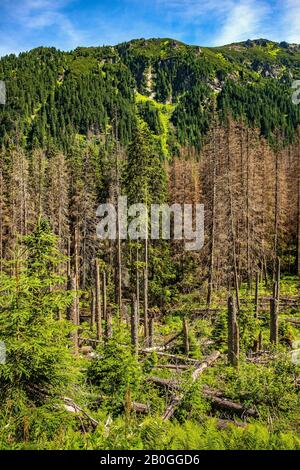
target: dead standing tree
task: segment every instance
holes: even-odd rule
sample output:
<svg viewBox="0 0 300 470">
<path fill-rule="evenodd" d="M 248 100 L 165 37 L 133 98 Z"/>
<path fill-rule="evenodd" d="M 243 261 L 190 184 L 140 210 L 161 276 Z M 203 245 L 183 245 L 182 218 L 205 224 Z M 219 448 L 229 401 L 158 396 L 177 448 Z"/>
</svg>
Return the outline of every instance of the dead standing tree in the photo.
<svg viewBox="0 0 300 470">
<path fill-rule="evenodd" d="M 134 294 L 132 299 L 131 318 L 131 340 L 133 354 L 134 353 L 137 357 L 138 353 L 138 313 L 137 300 L 135 295 Z"/>
<path fill-rule="evenodd" d="M 258 317 L 258 313 L 259 295 L 259 273 L 257 270 L 256 275 L 255 292 L 254 312 L 254 317 L 256 318 Z"/>
<path fill-rule="evenodd" d="M 103 301 L 103 318 L 106 323 L 107 320 L 107 301 L 106 284 L 106 273 L 104 270 L 102 273 L 102 283 Z"/>
<path fill-rule="evenodd" d="M 299 139 L 297 147 L 297 162 L 298 160 L 297 171 L 298 175 L 297 176 L 297 275 L 300 276 L 300 139 Z"/>
<path fill-rule="evenodd" d="M 101 340 L 102 338 L 102 316 L 101 299 L 101 295 L 100 274 L 100 270 L 98 260 L 95 261 L 96 282 L 96 292 L 95 299 L 96 303 L 95 308 L 95 316 L 97 332 L 97 340 Z"/>
<path fill-rule="evenodd" d="M 236 312 L 236 308 L 234 300 L 231 295 L 228 299 L 228 360 L 231 365 L 238 368 L 239 362 L 239 330 L 237 320 Z"/>
<path fill-rule="evenodd" d="M 106 340 L 111 338 L 112 336 L 112 316 L 111 307 L 107 305 L 107 288 L 106 273 L 107 272 L 103 271 L 102 276 L 102 285 L 103 299 L 102 297 L 103 303 L 103 317 L 105 324 L 105 328 L 104 335 Z"/>
<path fill-rule="evenodd" d="M 183 320 L 183 338 L 184 342 L 183 347 L 184 345 L 184 351 L 187 356 L 189 353 L 190 348 L 189 341 L 189 328 L 188 321 L 186 317 L 184 317 Z"/>
<path fill-rule="evenodd" d="M 227 165 L 228 163 L 227 172 L 227 188 L 229 199 L 229 219 L 230 229 L 229 231 L 232 244 L 232 263 L 234 282 L 235 291 L 236 295 L 236 299 L 238 311 L 240 310 L 239 285 L 238 265 L 237 252 L 237 242 L 235 226 L 235 219 L 232 189 L 233 187 L 232 183 L 231 152 L 231 124 L 230 119 L 228 125 L 228 130 L 226 138 L 227 149 Z"/>
<path fill-rule="evenodd" d="M 273 296 L 270 300 L 270 342 L 277 346 L 278 343 L 278 319 L 279 311 L 280 289 L 280 261 L 277 257 L 276 272 L 276 280 L 273 286 Z"/>
<path fill-rule="evenodd" d="M 76 280 L 75 276 L 68 276 L 67 290 L 71 292 L 73 296 L 72 303 L 68 306 L 67 311 L 67 319 L 73 323 L 74 324 L 74 331 L 72 331 L 71 336 L 72 341 L 74 346 L 74 352 L 77 353 L 78 351 L 78 330 L 75 326 L 77 327 L 78 325 L 78 317 L 77 313 L 78 309 L 77 307 L 78 301 L 78 297 L 76 287 Z"/>
<path fill-rule="evenodd" d="M 154 343 L 154 337 L 155 319 L 155 313 L 154 311 L 150 311 L 149 314 L 149 336 L 148 347 L 153 347 Z M 139 321 L 139 316 L 138 319 Z"/>
<path fill-rule="evenodd" d="M 217 186 L 217 158 L 216 127 L 217 125 L 215 120 L 213 128 L 212 141 L 212 159 L 213 163 L 211 179 L 211 217 L 210 240 L 209 267 L 208 278 L 207 306 L 210 307 L 211 305 L 213 289 L 214 274 L 215 256 L 215 243 L 216 221 L 216 208 Z"/>
<path fill-rule="evenodd" d="M 95 324 L 96 318 L 96 293 L 94 288 L 92 288 L 90 294 L 91 294 L 90 305 L 91 324 L 92 329 L 93 328 Z"/>
</svg>

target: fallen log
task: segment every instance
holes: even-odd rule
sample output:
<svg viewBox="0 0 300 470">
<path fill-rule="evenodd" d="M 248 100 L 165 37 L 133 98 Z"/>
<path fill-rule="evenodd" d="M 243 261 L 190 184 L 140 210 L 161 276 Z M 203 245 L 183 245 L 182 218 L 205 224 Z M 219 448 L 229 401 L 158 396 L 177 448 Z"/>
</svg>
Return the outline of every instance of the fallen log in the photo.
<svg viewBox="0 0 300 470">
<path fill-rule="evenodd" d="M 295 325 L 300 325 L 300 319 L 296 319 L 287 318 L 283 319 L 283 320 L 289 323 L 291 323 Z"/>
<path fill-rule="evenodd" d="M 180 332 L 174 335 L 166 341 L 166 342 L 159 346 L 155 346 L 144 348 L 139 350 L 139 352 L 143 354 L 155 352 L 163 352 L 169 349 L 172 342 L 182 335 L 182 331 L 180 331 Z"/>
<path fill-rule="evenodd" d="M 171 359 L 182 362 L 188 362 L 196 364 L 199 363 L 199 360 L 192 358 L 186 357 L 188 356 L 183 356 L 175 355 L 163 352 L 158 352 L 157 355 Z"/>
<path fill-rule="evenodd" d="M 164 346 L 154 346 L 152 347 L 144 348 L 139 350 L 139 353 L 142 354 L 146 354 L 154 352 L 161 353 L 159 352 L 163 352 L 168 348 Z"/>
<path fill-rule="evenodd" d="M 252 353 L 252 357 L 247 357 L 247 361 L 250 362 L 260 364 L 267 364 L 274 360 L 279 356 L 275 354 L 270 352 L 271 351 L 261 351 L 257 353 Z"/>
<path fill-rule="evenodd" d="M 99 422 L 93 418 L 78 405 L 71 399 L 67 397 L 61 397 L 62 401 L 65 403 L 65 407 L 67 411 L 74 413 L 82 414 L 84 417 L 88 419 L 94 428 L 96 428 L 98 426 Z"/>
<path fill-rule="evenodd" d="M 160 378 L 158 377 L 149 377 L 145 380 L 148 382 L 154 383 L 156 385 L 165 388 L 176 390 L 181 390 L 181 387 L 179 382 L 174 380 Z"/>
<path fill-rule="evenodd" d="M 159 369 L 164 369 L 181 370 L 186 370 L 191 368 L 191 366 L 190 365 L 168 364 L 159 364 L 154 367 L 154 368 Z"/>
<path fill-rule="evenodd" d="M 193 383 L 198 379 L 199 375 L 201 375 L 207 367 L 210 367 L 221 355 L 219 351 L 216 351 L 214 352 L 206 358 L 192 374 L 192 383 Z"/>
<path fill-rule="evenodd" d="M 137 413 L 142 414 L 148 414 L 150 410 L 150 407 L 147 405 L 140 403 L 136 402 L 132 402 L 131 405 L 131 410 Z"/>
<path fill-rule="evenodd" d="M 183 331 L 180 331 L 180 332 L 174 335 L 166 341 L 163 345 L 164 349 L 165 348 L 171 343 L 178 338 L 183 334 Z"/>
<path fill-rule="evenodd" d="M 297 297 L 295 298 L 280 298 L 280 303 L 283 304 L 292 304 L 296 303 L 298 304 L 300 303 L 300 299 Z M 265 302 L 268 303 L 270 300 L 271 296 L 269 297 L 262 297 L 258 300 L 261 302 Z"/>
<path fill-rule="evenodd" d="M 221 309 L 215 308 L 196 308 L 192 310 L 192 314 L 196 314 L 209 313 L 217 313 L 221 311 Z"/>
<path fill-rule="evenodd" d="M 190 317 L 191 320 L 202 319 L 210 319 L 213 321 L 217 316 L 217 314 L 221 312 L 221 309 L 194 309 L 191 314 Z"/>
<path fill-rule="evenodd" d="M 200 347 L 210 346 L 215 344 L 215 341 L 207 338 L 203 338 L 205 339 L 200 339 L 199 344 L 200 342 Z"/>
<path fill-rule="evenodd" d="M 244 406 L 231 400 L 224 397 L 222 391 L 216 389 L 212 389 L 207 386 L 203 386 L 203 393 L 205 397 L 209 398 L 215 408 L 221 409 L 227 411 L 228 411 L 241 417 L 250 417 L 257 418 L 258 414 L 256 410 Z M 182 388 L 179 381 L 172 380 L 168 379 L 164 379 L 156 377 L 148 377 L 147 381 L 155 384 L 161 387 L 171 389 L 171 390 L 182 391 Z M 171 404 L 176 405 L 179 397 L 174 397 Z M 229 422 L 229 420 L 225 420 Z"/>
<path fill-rule="evenodd" d="M 248 416 L 256 418 L 258 415 L 257 411 L 252 408 L 247 407 L 240 404 L 229 399 L 224 397 L 223 391 L 217 389 L 213 389 L 205 385 L 203 388 L 203 395 L 210 399 L 212 403 L 216 408 L 225 410 L 230 411 L 240 416 Z"/>
<path fill-rule="evenodd" d="M 195 383 L 199 376 L 205 371 L 207 367 L 211 366 L 221 355 L 219 351 L 215 351 L 202 362 L 198 365 L 200 366 L 196 368 L 192 374 L 192 384 Z M 170 419 L 173 415 L 177 406 L 178 406 L 183 399 L 185 395 L 184 393 L 180 393 L 179 395 L 173 397 L 173 399 L 169 406 L 167 408 L 162 416 L 163 421 Z"/>
<path fill-rule="evenodd" d="M 199 359 L 196 359 L 185 356 L 176 355 L 164 352 L 165 351 L 155 351 L 156 352 L 158 356 L 165 357 L 171 360 L 172 360 L 185 363 L 197 364 L 199 363 Z M 158 348 L 144 348 L 146 349 L 143 349 L 139 352 L 146 354 L 153 352 L 154 352 L 153 350 Z"/>
<path fill-rule="evenodd" d="M 223 392 L 217 389 L 213 389 L 206 385 L 205 384 L 202 390 L 202 391 L 204 395 L 213 397 L 215 396 L 219 397 L 223 397 Z"/>
<path fill-rule="evenodd" d="M 259 416 L 258 415 L 257 411 L 252 408 L 249 408 L 225 398 L 222 398 L 215 396 L 206 395 L 210 400 L 213 406 L 217 408 L 237 415 L 241 417 L 247 416 L 250 417 L 256 418 Z"/>
<path fill-rule="evenodd" d="M 103 341 L 101 340 L 90 338 L 84 338 L 81 337 L 78 339 L 82 342 L 100 343 L 103 343 Z"/>
</svg>

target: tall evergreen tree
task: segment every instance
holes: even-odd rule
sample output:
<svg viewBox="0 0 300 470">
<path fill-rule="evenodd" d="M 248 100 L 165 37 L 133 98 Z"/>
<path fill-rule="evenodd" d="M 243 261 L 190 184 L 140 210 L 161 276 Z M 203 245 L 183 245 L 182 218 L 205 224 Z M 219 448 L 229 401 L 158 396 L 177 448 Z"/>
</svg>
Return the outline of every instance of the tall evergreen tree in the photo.
<svg viewBox="0 0 300 470">
<path fill-rule="evenodd" d="M 56 274 L 56 266 L 63 261 L 57 247 L 57 239 L 50 230 L 48 223 L 40 218 L 33 233 L 23 238 L 14 262 L 13 268 L 14 274 L 10 276 L 3 272 L 0 278 L 0 297 L 1 309 L 0 322 L 1 338 L 6 347 L 6 362 L 0 367 L 0 394 L 2 403 L 14 397 L 19 400 L 29 403 L 39 404 L 56 393 L 61 393 L 61 389 L 68 384 L 71 370 L 70 366 L 71 352 L 68 339 L 69 325 L 65 320 L 58 321 L 59 310 L 64 311 L 71 301 L 70 295 L 64 290 L 64 279 Z M 22 260 L 18 255 L 21 250 L 25 252 L 26 260 L 22 254 Z"/>
</svg>

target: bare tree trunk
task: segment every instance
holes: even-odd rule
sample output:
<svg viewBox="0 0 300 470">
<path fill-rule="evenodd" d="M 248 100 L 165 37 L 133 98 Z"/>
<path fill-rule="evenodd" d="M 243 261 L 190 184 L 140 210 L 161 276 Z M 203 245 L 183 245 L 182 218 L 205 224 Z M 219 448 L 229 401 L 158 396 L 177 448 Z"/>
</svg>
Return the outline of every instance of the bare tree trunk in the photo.
<svg viewBox="0 0 300 470">
<path fill-rule="evenodd" d="M 116 301 L 118 305 L 119 313 L 119 320 L 121 321 L 123 318 L 122 293 L 122 248 L 121 244 L 120 221 L 120 214 L 118 209 L 117 214 L 117 243 L 116 247 L 117 251 L 116 282 L 116 291 L 117 289 Z M 115 134 L 116 144 L 115 161 L 116 183 L 116 204 L 118 205 L 120 193 L 120 162 L 121 152 L 119 143 L 118 132 L 118 115 L 115 111 Z"/>
<path fill-rule="evenodd" d="M 266 244 L 266 217 L 265 210 L 263 210 L 261 216 L 261 238 L 262 254 L 261 265 L 262 275 L 261 282 L 264 278 L 265 287 L 268 288 L 268 271 L 267 267 Z M 263 165 L 262 170 L 262 175 L 264 181 L 267 177 L 266 160 L 266 144 L 263 140 L 262 145 L 262 161 Z"/>
<path fill-rule="evenodd" d="M 102 283 L 103 301 L 103 317 L 105 322 L 107 322 L 107 301 L 106 284 L 106 273 L 104 270 L 102 273 Z"/>
<path fill-rule="evenodd" d="M 297 206 L 298 204 L 297 211 L 297 275 L 300 276 L 300 141 L 299 139 L 298 148 L 298 156 L 297 154 L 298 160 L 298 168 L 297 187 L 298 197 Z"/>
<path fill-rule="evenodd" d="M 2 274 L 2 268 L 3 268 L 2 264 L 3 262 L 3 191 L 3 179 L 2 168 L 0 168 L 0 271 Z M 3 163 L 1 162 L 0 162 L 1 165 Z"/>
<path fill-rule="evenodd" d="M 246 159 L 247 171 L 247 178 L 246 201 L 246 215 L 247 237 L 247 269 L 248 287 L 250 290 L 251 286 L 251 276 L 250 253 L 250 165 L 249 158 L 250 160 L 249 141 L 249 129 L 247 129 L 247 155 Z"/>
<path fill-rule="evenodd" d="M 68 237 L 67 244 L 67 258 L 68 256 L 67 263 L 67 276 L 70 277 L 71 275 L 71 242 L 70 237 Z"/>
<path fill-rule="evenodd" d="M 258 351 L 262 351 L 263 347 L 263 340 L 262 331 L 260 331 L 258 339 Z"/>
<path fill-rule="evenodd" d="M 136 297 L 137 296 L 133 295 L 131 313 L 131 341 L 133 353 L 138 356 L 138 329 L 137 302 Z"/>
<path fill-rule="evenodd" d="M 111 308 L 109 308 L 108 307 L 106 316 L 105 331 L 105 335 L 106 339 L 110 339 L 112 336 L 112 315 Z"/>
<path fill-rule="evenodd" d="M 273 296 L 270 300 L 270 342 L 276 345 L 278 344 L 278 301 L 277 297 L 278 289 L 277 282 L 275 282 L 273 286 Z"/>
<path fill-rule="evenodd" d="M 119 316 L 120 320 L 123 319 L 122 297 L 122 252 L 121 245 L 120 226 L 119 213 L 118 211 L 117 224 L 117 265 L 118 281 L 117 279 L 118 285 L 118 300 Z"/>
<path fill-rule="evenodd" d="M 232 246 L 233 252 L 233 258 L 234 278 L 234 283 L 236 296 L 236 300 L 238 311 L 240 310 L 240 306 L 239 289 L 239 281 L 237 265 L 236 246 L 236 244 L 234 232 L 232 214 L 231 217 L 232 223 L 233 243 L 233 248 Z M 232 213 L 232 199 L 231 201 L 231 215 Z"/>
<path fill-rule="evenodd" d="M 232 183 L 230 175 L 231 168 L 230 141 L 230 124 L 228 128 L 227 141 L 227 148 L 228 154 L 227 156 L 228 160 L 227 177 L 228 183 L 229 205 L 230 214 L 229 212 L 230 223 L 230 227 L 232 243 L 232 255 L 233 267 L 234 283 L 236 295 L 236 300 L 238 311 L 240 310 L 239 286 L 238 270 L 237 263 L 236 238 L 234 223 L 233 205 L 232 190 L 232 186 L 231 188 Z"/>
<path fill-rule="evenodd" d="M 97 338 L 99 341 L 102 337 L 102 317 L 101 300 L 101 296 L 100 277 L 100 273 L 98 261 L 96 260 L 95 264 L 96 278 L 96 310 L 95 314 L 96 320 L 97 334 Z"/>
<path fill-rule="evenodd" d="M 255 305 L 254 316 L 256 319 L 258 315 L 258 311 L 259 293 L 259 273 L 257 270 L 256 275 L 255 293 Z"/>
<path fill-rule="evenodd" d="M 278 239 L 279 207 L 279 189 L 280 191 L 279 184 L 279 153 L 280 152 L 276 151 L 276 155 L 275 176 L 275 207 L 274 212 L 275 210 L 274 227 L 274 253 L 273 272 L 273 276 L 274 282 L 276 279 L 276 265 L 277 257 L 278 243 Z"/>
<path fill-rule="evenodd" d="M 76 281 L 75 276 L 69 276 L 68 279 L 67 290 L 74 293 L 73 298 L 71 305 L 68 306 L 67 311 L 67 319 L 73 323 L 74 325 L 78 326 L 77 317 L 77 300 Z M 74 350 L 76 354 L 78 351 L 78 329 L 76 328 L 71 334 L 71 338 L 74 345 Z"/>
<path fill-rule="evenodd" d="M 277 260 L 276 269 L 276 281 L 277 287 L 276 294 L 276 298 L 279 305 L 280 295 L 280 274 L 281 266 L 280 259 L 278 256 Z"/>
<path fill-rule="evenodd" d="M 96 295 L 95 290 L 93 287 L 91 290 L 90 313 L 91 311 L 91 327 L 93 328 L 95 324 L 96 316 Z"/>
<path fill-rule="evenodd" d="M 79 230 L 77 226 L 75 227 L 74 240 L 74 256 L 75 276 L 75 289 L 77 293 L 79 289 Z M 79 325 L 80 312 L 79 311 L 79 302 L 78 295 L 76 295 L 76 324 Z"/>
<path fill-rule="evenodd" d="M 139 248 L 137 244 L 136 253 L 136 264 L 137 262 L 136 271 L 136 294 L 137 308 L 138 324 L 139 326 L 140 320 L 140 275 L 138 263 L 139 263 Z"/>
<path fill-rule="evenodd" d="M 189 329 L 188 322 L 185 316 L 183 319 L 183 330 L 184 348 L 185 354 L 188 355 L 190 350 L 189 339 Z"/>
<path fill-rule="evenodd" d="M 105 321 L 105 338 L 108 339 L 112 337 L 112 313 L 110 305 L 108 308 L 107 303 L 107 290 L 106 273 L 107 272 L 103 271 L 102 275 L 102 279 L 103 285 L 102 283 L 103 295 L 103 313 Z"/>
<path fill-rule="evenodd" d="M 228 300 L 228 359 L 229 363 L 235 367 L 238 367 L 239 363 L 239 331 L 236 314 L 236 308 L 233 297 L 229 297 Z"/>
<path fill-rule="evenodd" d="M 144 280 L 144 336 L 146 347 L 148 344 L 149 335 L 148 314 L 148 236 L 145 240 L 145 259 Z"/>
<path fill-rule="evenodd" d="M 151 347 L 153 346 L 154 338 L 154 324 L 155 320 L 154 315 L 151 315 L 149 319 L 149 347 Z"/>
<path fill-rule="evenodd" d="M 213 184 L 212 205 L 212 210 L 211 233 L 211 237 L 210 256 L 209 269 L 208 282 L 207 305 L 209 307 L 211 306 L 213 287 L 214 260 L 215 248 L 215 228 L 216 206 L 216 158 L 215 151 L 216 153 L 215 132 L 214 135 L 214 151 L 213 174 L 213 179 L 212 186 Z"/>
</svg>

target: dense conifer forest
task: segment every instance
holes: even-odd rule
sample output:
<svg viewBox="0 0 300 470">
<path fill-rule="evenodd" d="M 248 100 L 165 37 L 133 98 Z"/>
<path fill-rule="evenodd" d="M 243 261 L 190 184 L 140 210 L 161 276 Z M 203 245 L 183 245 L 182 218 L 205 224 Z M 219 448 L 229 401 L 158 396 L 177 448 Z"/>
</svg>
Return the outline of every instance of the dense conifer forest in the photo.
<svg viewBox="0 0 300 470">
<path fill-rule="evenodd" d="M 300 106 L 292 103 L 293 82 L 300 79 L 300 45 L 259 40 L 249 41 L 216 48 L 195 47 L 168 38 L 135 40 L 112 47 L 80 47 L 71 52 L 41 47 L 19 55 L 0 57 L 0 79 L 6 83 L 7 101 L 0 108 L 0 441 L 0 449 L 300 449 L 300 144 L 299 140 Z M 204 244 L 202 250 L 186 251 L 182 240 L 122 239 L 118 223 L 116 240 L 102 240 L 97 237 L 97 208 L 101 202 L 116 205 L 120 196 L 128 197 L 128 204 L 204 204 L 205 226 Z"/>
</svg>

